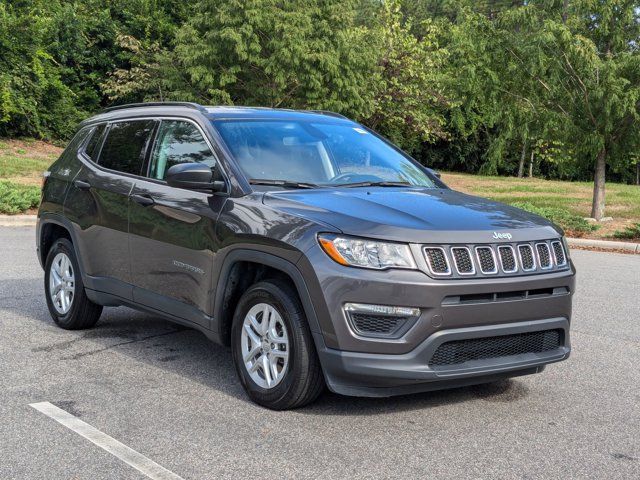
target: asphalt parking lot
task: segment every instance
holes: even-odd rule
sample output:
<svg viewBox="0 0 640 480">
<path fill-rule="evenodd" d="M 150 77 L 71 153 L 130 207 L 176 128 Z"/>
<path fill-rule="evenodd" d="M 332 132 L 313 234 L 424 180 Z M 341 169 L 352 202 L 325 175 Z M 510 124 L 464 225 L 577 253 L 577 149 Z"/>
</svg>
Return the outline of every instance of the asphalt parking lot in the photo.
<svg viewBox="0 0 640 480">
<path fill-rule="evenodd" d="M 202 334 L 126 308 L 106 309 L 95 329 L 75 332 L 58 329 L 50 319 L 43 296 L 42 273 L 34 254 L 34 228 L 0 228 L 0 359 L 0 479 L 144 479 L 145 475 L 29 405 L 47 401 L 89 424 L 184 479 L 223 478 L 560 478 L 640 478 L 640 256 L 578 251 L 572 253 L 579 272 L 572 331 L 573 355 L 568 361 L 549 366 L 544 373 L 492 385 L 387 399 L 357 399 L 326 393 L 313 406 L 290 412 L 271 412 L 249 403 L 236 379 L 228 350 L 209 343 Z"/>
</svg>

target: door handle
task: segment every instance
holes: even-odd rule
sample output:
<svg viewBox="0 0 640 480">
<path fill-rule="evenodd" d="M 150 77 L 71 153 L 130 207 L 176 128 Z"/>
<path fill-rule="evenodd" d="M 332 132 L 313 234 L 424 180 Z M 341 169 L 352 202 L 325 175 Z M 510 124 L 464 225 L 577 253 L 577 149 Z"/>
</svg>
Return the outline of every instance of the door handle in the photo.
<svg viewBox="0 0 640 480">
<path fill-rule="evenodd" d="M 155 202 L 153 198 L 151 196 L 147 195 L 141 195 L 133 194 L 132 196 L 131 194 L 131 199 L 137 203 L 142 206 L 150 206 L 154 204 Z"/>
<path fill-rule="evenodd" d="M 77 179 L 73 181 L 73 185 L 77 188 L 81 190 L 88 190 L 91 188 L 91 184 L 88 182 L 81 180 Z"/>
</svg>

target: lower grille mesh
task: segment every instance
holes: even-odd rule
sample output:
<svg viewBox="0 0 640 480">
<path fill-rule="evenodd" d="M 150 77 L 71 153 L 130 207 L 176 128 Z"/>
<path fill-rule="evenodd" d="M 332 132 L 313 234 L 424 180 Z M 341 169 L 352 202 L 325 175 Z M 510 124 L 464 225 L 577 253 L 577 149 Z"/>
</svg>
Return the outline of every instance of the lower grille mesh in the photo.
<svg viewBox="0 0 640 480">
<path fill-rule="evenodd" d="M 356 330 L 361 333 L 370 334 L 390 334 L 397 330 L 408 318 L 395 316 L 375 315 L 351 312 L 350 317 Z"/>
<path fill-rule="evenodd" d="M 540 353 L 555 350 L 561 346 L 562 330 L 557 329 L 543 331 L 483 338 L 459 340 L 444 343 L 439 346 L 429 362 L 429 366 L 441 366 L 461 364 L 469 361 L 495 358 L 528 353 Z"/>
</svg>

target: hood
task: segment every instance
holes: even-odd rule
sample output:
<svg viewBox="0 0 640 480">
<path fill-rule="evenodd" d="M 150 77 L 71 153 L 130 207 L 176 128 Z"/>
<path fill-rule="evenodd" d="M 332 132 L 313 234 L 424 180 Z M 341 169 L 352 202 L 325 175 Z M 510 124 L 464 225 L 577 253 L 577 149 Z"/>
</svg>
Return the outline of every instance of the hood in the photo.
<svg viewBox="0 0 640 480">
<path fill-rule="evenodd" d="M 331 188 L 269 192 L 262 198 L 265 204 L 284 212 L 304 217 L 310 220 L 332 225 L 343 233 L 358 236 L 415 243 L 480 243 L 502 241 L 529 241 L 553 238 L 561 235 L 561 230 L 544 218 L 504 204 L 446 189 L 358 187 L 354 188 Z"/>
</svg>

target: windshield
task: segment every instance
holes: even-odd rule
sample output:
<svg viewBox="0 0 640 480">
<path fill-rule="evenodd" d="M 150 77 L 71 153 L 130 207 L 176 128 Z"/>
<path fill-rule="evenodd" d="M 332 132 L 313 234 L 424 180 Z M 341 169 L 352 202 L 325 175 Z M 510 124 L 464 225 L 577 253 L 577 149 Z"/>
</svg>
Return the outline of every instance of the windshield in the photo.
<svg viewBox="0 0 640 480">
<path fill-rule="evenodd" d="M 424 171 L 411 160 L 368 131 L 354 123 L 331 123 L 275 120 L 221 120 L 214 123 L 226 144 L 248 178 L 252 180 L 276 180 L 317 185 L 337 185 L 387 183 L 400 185 L 434 187 L 434 183 Z"/>
</svg>

